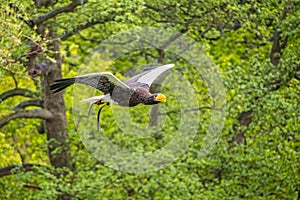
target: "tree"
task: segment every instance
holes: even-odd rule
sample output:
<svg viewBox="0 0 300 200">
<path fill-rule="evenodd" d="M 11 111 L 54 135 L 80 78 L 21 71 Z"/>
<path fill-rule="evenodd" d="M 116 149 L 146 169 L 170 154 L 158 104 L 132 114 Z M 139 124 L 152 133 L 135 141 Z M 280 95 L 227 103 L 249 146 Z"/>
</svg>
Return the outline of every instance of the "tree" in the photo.
<svg viewBox="0 0 300 200">
<path fill-rule="evenodd" d="M 60 43 L 82 30 L 98 24 L 104 24 L 115 19 L 117 13 L 112 13 L 112 10 L 106 10 L 106 12 L 92 18 L 85 22 L 72 23 L 73 26 L 62 27 L 72 14 L 67 14 L 73 12 L 77 9 L 83 8 L 82 12 L 86 11 L 83 6 L 88 3 L 86 0 L 74 0 L 68 3 L 63 2 L 61 3 L 49 0 L 37 0 L 37 1 L 25 3 L 11 2 L 5 2 L 1 7 L 4 12 L 2 17 L 11 20 L 4 23 L 8 26 L 12 25 L 20 30 L 19 32 L 13 29 L 4 32 L 4 38 L 8 37 L 9 42 L 4 50 L 7 54 L 2 58 L 2 69 L 13 75 L 17 71 L 23 71 L 15 68 L 15 66 L 24 66 L 32 78 L 41 77 L 41 84 L 40 91 L 37 93 L 24 88 L 19 88 L 16 83 L 16 88 L 2 93 L 1 98 L 2 101 L 15 96 L 20 95 L 26 97 L 38 97 L 43 99 L 32 99 L 23 101 L 15 108 L 13 113 L 1 121 L 1 127 L 13 120 L 21 118 L 38 118 L 42 120 L 42 129 L 47 133 L 47 141 L 48 153 L 51 165 L 57 168 L 65 167 L 73 171 L 73 169 L 67 132 L 66 109 L 62 93 L 53 95 L 49 88 L 54 80 L 62 78 L 62 60 Z M 20 50 L 13 54 L 9 52 L 9 48 L 19 48 Z M 30 106 L 34 106 L 41 107 L 41 109 L 31 110 L 25 110 Z M 90 3 L 84 7 L 90 9 L 96 3 Z M 123 6 L 122 3 L 112 3 L 116 6 Z M 27 44 L 30 48 L 24 48 L 23 42 Z M 79 16 L 84 13 L 79 12 L 75 13 Z M 28 167 L 34 165 L 22 163 Z M 69 198 L 64 195 L 60 198 Z M 125 11 L 122 9 L 119 14 Z M 11 171 L 11 168 L 6 169 Z"/>
<path fill-rule="evenodd" d="M 299 2 L 295 1 L 213 1 L 154 1 L 94 1 L 80 0 L 66 1 L 36 0 L 31 2 L 21 3 L 17 1 L 6 2 L 1 5 L 1 58 L 2 87 L 0 93 L 2 113 L 0 123 L 0 144 L 8 151 L 2 150 L 0 176 L 4 181 L 0 185 L 4 192 L 0 193 L 5 198 L 17 198 L 17 194 L 26 195 L 30 198 L 89 199 L 114 199 L 119 198 L 156 199 L 215 199 L 226 198 L 295 199 L 299 198 L 299 145 L 299 77 Z M 204 108 L 197 137 L 186 153 L 173 163 L 162 169 L 144 174 L 131 174 L 110 169 L 89 155 L 74 132 L 75 126 L 69 118 L 71 105 L 71 95 L 69 91 L 65 92 L 66 103 L 62 93 L 53 96 L 48 86 L 56 79 L 61 78 L 63 73 L 69 77 L 74 74 L 90 51 L 111 35 L 134 28 L 140 28 L 145 26 L 168 27 L 182 34 L 174 35 L 159 48 L 137 50 L 121 57 L 110 67 L 110 61 L 101 60 L 99 55 L 91 57 L 88 64 L 92 67 L 102 64 L 103 69 L 124 74 L 132 66 L 148 63 L 176 62 L 178 70 L 185 76 L 196 89 L 198 101 Z M 201 145 L 209 119 L 211 106 L 204 80 L 199 80 L 198 72 L 177 56 L 171 55 L 165 49 L 178 39 L 183 34 L 204 45 L 209 55 L 220 68 L 227 92 L 227 113 L 225 125 L 217 147 L 205 158 L 198 158 L 197 153 Z M 109 140 L 133 152 L 141 149 L 148 151 L 163 147 L 173 136 L 171 132 L 164 132 L 148 140 L 135 140 L 132 136 L 121 135 L 108 109 L 105 113 L 105 126 Z M 166 126 L 176 128 L 178 124 L 178 109 L 159 114 L 167 116 Z M 44 145 L 48 148 L 49 164 L 45 154 L 39 152 L 37 148 Z M 140 125 L 147 122 L 146 117 L 133 117 Z M 176 99 L 171 97 L 170 107 L 176 105 Z M 21 76 L 26 71 L 32 79 Z M 19 154 L 20 159 L 13 157 L 15 151 Z M 46 137 L 35 132 L 46 133 Z M 20 161 L 22 165 L 14 165 Z M 130 40 L 126 41 L 129 47 Z"/>
</svg>

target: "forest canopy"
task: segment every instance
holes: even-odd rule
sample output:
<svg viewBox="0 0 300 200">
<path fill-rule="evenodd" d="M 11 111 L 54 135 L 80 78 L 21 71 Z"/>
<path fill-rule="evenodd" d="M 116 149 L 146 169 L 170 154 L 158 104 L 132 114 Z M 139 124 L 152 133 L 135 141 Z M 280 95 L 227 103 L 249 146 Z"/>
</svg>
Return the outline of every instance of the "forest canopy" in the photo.
<svg viewBox="0 0 300 200">
<path fill-rule="evenodd" d="M 0 23 L 0 106 L 0 199 L 88 199 L 300 199 L 300 59 L 300 1 L 222 0 L 197 1 L 193 0 L 131 0 L 32 0 L 28 1 L 11 0 L 1 2 Z M 80 99 L 103 94 L 88 87 L 76 85 L 54 95 L 50 88 L 54 80 L 103 71 L 110 72 L 123 81 L 147 68 L 171 63 L 175 66 L 156 89 L 167 95 L 167 102 L 156 106 L 139 105 L 130 109 L 111 105 L 104 109 L 101 115 L 101 132 L 97 133 L 96 115 L 99 107 L 95 106 L 87 118 L 89 104 L 79 103 Z M 116 160 L 113 155 L 119 153 Z"/>
</svg>

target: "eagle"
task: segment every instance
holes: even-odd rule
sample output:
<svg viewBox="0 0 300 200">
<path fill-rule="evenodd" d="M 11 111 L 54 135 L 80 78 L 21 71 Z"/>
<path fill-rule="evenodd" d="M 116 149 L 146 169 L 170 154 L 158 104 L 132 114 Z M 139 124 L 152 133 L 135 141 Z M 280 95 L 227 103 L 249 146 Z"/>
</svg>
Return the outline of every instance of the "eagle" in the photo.
<svg viewBox="0 0 300 200">
<path fill-rule="evenodd" d="M 133 107 L 139 104 L 150 105 L 159 104 L 157 103 L 166 102 L 166 96 L 160 93 L 153 93 L 156 84 L 160 84 L 165 77 L 168 70 L 174 67 L 174 64 L 168 64 L 157 67 L 153 67 L 146 69 L 142 72 L 130 78 L 124 82 L 119 79 L 110 72 L 102 72 L 76 76 L 72 78 L 61 79 L 55 80 L 53 84 L 49 87 L 51 91 L 52 89 L 54 94 L 74 84 L 83 84 L 94 88 L 104 93 L 104 94 L 100 96 L 96 96 L 80 100 L 83 102 L 90 102 L 92 106 L 90 107 L 90 111 L 93 105 L 98 105 L 105 104 L 99 109 L 97 119 L 99 125 L 100 112 L 105 105 L 114 104 L 121 106 L 129 107 Z"/>
</svg>

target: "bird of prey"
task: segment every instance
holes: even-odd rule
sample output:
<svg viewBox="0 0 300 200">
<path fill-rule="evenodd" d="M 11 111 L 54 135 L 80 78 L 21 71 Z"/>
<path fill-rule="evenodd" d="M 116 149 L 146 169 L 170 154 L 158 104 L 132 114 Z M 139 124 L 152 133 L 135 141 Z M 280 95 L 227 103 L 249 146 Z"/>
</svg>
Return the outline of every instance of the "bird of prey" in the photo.
<svg viewBox="0 0 300 200">
<path fill-rule="evenodd" d="M 71 78 L 55 80 L 53 85 L 50 86 L 50 89 L 55 91 L 53 93 L 58 92 L 75 83 L 87 85 L 102 91 L 105 95 L 91 97 L 80 101 L 85 102 L 89 102 L 93 105 L 95 104 L 99 105 L 103 104 L 105 105 L 99 109 L 97 119 L 99 122 L 99 116 L 102 108 L 110 103 L 116 104 L 120 106 L 132 107 L 138 105 L 138 104 L 151 105 L 157 104 L 161 102 L 166 102 L 166 98 L 163 94 L 157 93 L 152 93 L 155 84 L 160 84 L 166 75 L 165 73 L 175 65 L 173 64 L 169 64 L 161 66 L 149 68 L 138 74 L 123 82 L 116 77 L 110 72 L 105 72 L 95 73 L 78 76 Z"/>
</svg>

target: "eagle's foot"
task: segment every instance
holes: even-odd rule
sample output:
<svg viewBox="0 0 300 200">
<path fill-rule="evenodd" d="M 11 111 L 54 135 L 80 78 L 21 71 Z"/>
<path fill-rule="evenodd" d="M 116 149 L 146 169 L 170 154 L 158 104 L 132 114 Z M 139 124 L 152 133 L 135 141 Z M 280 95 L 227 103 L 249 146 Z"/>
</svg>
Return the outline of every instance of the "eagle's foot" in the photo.
<svg viewBox="0 0 300 200">
<path fill-rule="evenodd" d="M 94 103 L 94 104 L 99 105 L 106 104 L 108 102 L 106 102 L 102 99 L 99 100 L 95 102 Z"/>
</svg>

